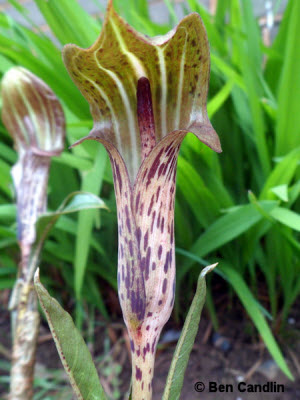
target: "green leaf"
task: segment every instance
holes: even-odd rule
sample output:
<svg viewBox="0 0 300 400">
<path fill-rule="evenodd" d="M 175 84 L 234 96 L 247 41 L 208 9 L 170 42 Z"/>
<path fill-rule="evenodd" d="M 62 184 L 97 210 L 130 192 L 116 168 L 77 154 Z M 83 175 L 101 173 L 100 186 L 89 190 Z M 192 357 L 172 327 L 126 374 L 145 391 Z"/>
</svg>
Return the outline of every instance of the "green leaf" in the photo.
<svg viewBox="0 0 300 400">
<path fill-rule="evenodd" d="M 40 242 L 40 240 L 44 240 L 47 235 L 59 217 L 62 215 L 80 211 L 90 209 L 103 208 L 108 209 L 103 201 L 103 200 L 92 194 L 87 192 L 73 192 L 65 199 L 57 211 L 45 213 L 40 216 L 37 221 L 36 226 L 36 244 Z"/>
<path fill-rule="evenodd" d="M 0 207 L 0 219 L 14 220 L 16 219 L 16 206 L 13 204 L 1 204 Z"/>
<path fill-rule="evenodd" d="M 74 278 L 75 291 L 77 300 L 81 297 L 81 291 L 87 264 L 91 241 L 92 231 L 95 219 L 95 212 L 91 211 L 83 211 L 79 213 L 78 219 L 77 232 L 74 262 L 75 273 Z M 85 191 L 91 192 L 95 195 L 100 193 L 103 182 L 104 171 L 107 161 L 107 156 L 103 146 L 99 146 L 94 161 L 93 167 L 83 175 L 81 188 Z"/>
<path fill-rule="evenodd" d="M 197 290 L 185 321 L 180 338 L 177 344 L 169 371 L 162 400 L 175 400 L 179 399 L 183 383 L 184 375 L 199 326 L 202 309 L 205 301 L 206 291 L 206 285 L 205 278 L 206 274 L 213 270 L 217 264 L 214 264 L 203 269 L 198 279 Z"/>
<path fill-rule="evenodd" d="M 299 232 L 300 232 L 300 215 L 291 210 L 281 207 L 275 207 L 270 213 L 271 216 L 278 221 L 283 224 Z"/>
<path fill-rule="evenodd" d="M 275 78 L 279 80 L 278 95 L 278 113 L 276 129 L 276 155 L 284 155 L 299 145 L 300 139 L 300 118 L 299 107 L 300 78 L 299 74 L 300 66 L 300 55 L 299 57 L 300 41 L 299 29 L 300 21 L 300 1 L 290 1 L 287 7 L 289 15 L 285 40 L 285 47 L 283 50 L 283 64 L 281 74 Z"/>
<path fill-rule="evenodd" d="M 234 288 L 243 305 L 254 323 L 269 351 L 278 365 L 285 374 L 291 379 L 294 379 L 287 365 L 268 325 L 257 303 L 245 282 L 238 272 L 224 262 L 223 261 L 219 269 L 222 275 L 224 273 L 225 276 Z"/>
<path fill-rule="evenodd" d="M 196 240 L 190 251 L 199 257 L 202 257 L 206 255 L 210 252 L 220 247 L 246 232 L 253 226 L 263 218 L 262 214 L 257 209 L 257 205 L 251 204 L 240 206 L 238 206 L 228 210 L 227 214 L 220 217 Z M 191 267 L 193 263 L 192 260 L 187 260 L 178 271 L 177 277 L 179 282 L 181 281 L 184 276 Z M 269 212 L 277 205 L 277 201 L 263 201 L 258 203 L 259 205 L 264 211 Z"/>
<path fill-rule="evenodd" d="M 216 220 L 199 238 L 193 246 L 196 254 L 201 257 L 205 256 L 206 254 L 232 240 L 248 230 L 252 226 L 258 222 L 262 217 L 255 207 L 251 204 L 239 206 L 234 208 L 225 215 Z M 266 201 L 259 203 L 265 211 L 271 211 L 278 203 L 274 201 Z"/>
<path fill-rule="evenodd" d="M 211 119 L 216 112 L 220 109 L 231 93 L 233 87 L 235 82 L 233 79 L 229 79 L 226 83 L 220 90 L 208 103 L 207 110 L 209 118 Z"/>
<path fill-rule="evenodd" d="M 89 351 L 80 333 L 75 326 L 70 315 L 63 309 L 55 299 L 50 296 L 39 280 L 39 268 L 35 275 L 35 288 L 39 298 L 40 303 L 44 311 L 61 360 L 77 398 L 80 400 L 106 400 L 106 396 L 99 379 L 98 374 Z"/>
<path fill-rule="evenodd" d="M 263 188 L 259 197 L 260 200 L 267 199 L 271 199 L 275 197 L 272 192 L 274 187 L 280 185 L 289 184 L 294 176 L 297 169 L 300 157 L 300 148 L 296 148 L 286 155 L 276 166 L 272 171 L 265 183 Z"/>
<path fill-rule="evenodd" d="M 281 200 L 285 202 L 288 202 L 289 198 L 288 197 L 288 185 L 286 184 L 281 184 L 283 185 L 279 185 L 272 188 L 271 191 Z"/>
<path fill-rule="evenodd" d="M 90 46 L 96 38 L 99 25 L 80 5 L 76 0 L 54 0 L 48 1 L 38 0 L 34 0 L 55 36 L 62 44 L 71 43 L 77 43 L 83 46 Z"/>
</svg>

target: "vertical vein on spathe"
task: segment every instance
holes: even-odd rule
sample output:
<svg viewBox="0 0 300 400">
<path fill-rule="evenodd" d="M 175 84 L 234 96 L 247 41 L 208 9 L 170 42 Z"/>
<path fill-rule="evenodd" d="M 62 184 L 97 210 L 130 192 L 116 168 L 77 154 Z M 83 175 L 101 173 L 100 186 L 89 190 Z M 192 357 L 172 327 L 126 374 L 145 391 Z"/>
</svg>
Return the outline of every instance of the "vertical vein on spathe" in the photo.
<svg viewBox="0 0 300 400">
<path fill-rule="evenodd" d="M 29 140 L 27 132 L 24 126 L 24 125 L 20 119 L 19 114 L 16 109 L 11 97 L 7 95 L 6 100 L 9 104 L 9 106 L 13 111 L 12 115 L 13 114 L 16 121 L 20 130 L 22 133 L 26 144 L 28 144 Z M 12 119 L 10 116 L 10 120 L 12 121 Z"/>
<path fill-rule="evenodd" d="M 180 128 L 181 108 L 182 96 L 182 92 L 184 76 L 184 68 L 186 52 L 187 36 L 187 32 L 184 33 L 186 33 L 185 37 L 185 41 L 181 59 L 180 62 L 180 67 L 179 76 L 177 97 L 176 108 L 175 116 L 174 129 L 175 130 Z"/>
<path fill-rule="evenodd" d="M 167 92 L 167 85 L 166 68 L 164 54 L 164 50 L 157 46 L 157 50 L 159 59 L 159 63 L 161 75 L 161 97 L 160 101 L 161 107 L 161 129 L 162 137 L 166 136 L 167 134 L 167 125 L 166 114 Z"/>
<path fill-rule="evenodd" d="M 133 68 L 136 73 L 138 79 L 142 77 L 147 77 L 147 74 L 143 65 L 141 61 L 131 52 L 130 52 L 126 46 L 121 34 L 113 20 L 111 18 L 110 22 L 122 51 L 127 57 Z"/>
<path fill-rule="evenodd" d="M 54 113 L 52 107 L 48 107 L 50 116 L 48 118 L 48 115 L 46 107 L 44 102 L 42 98 L 33 85 L 30 89 L 35 92 L 35 94 L 39 101 L 39 105 L 40 109 L 43 113 L 44 121 L 46 121 L 47 127 L 47 133 L 41 137 L 46 138 L 47 142 L 45 145 L 46 148 L 51 147 L 51 142 L 53 138 L 53 143 L 55 142 L 55 138 L 54 136 L 55 132 L 50 128 L 55 125 Z M 49 104 L 49 97 L 44 100 Z"/>
<path fill-rule="evenodd" d="M 112 105 L 108 97 L 98 84 L 86 75 L 81 72 L 77 67 L 76 69 L 77 73 L 93 84 L 96 88 L 106 103 L 108 108 L 109 108 L 114 126 L 115 137 L 116 139 L 116 143 L 120 153 L 122 154 L 122 144 L 120 139 L 121 135 L 120 134 L 120 130 L 118 120 L 114 112 L 113 106 Z M 75 62 L 72 63 L 76 66 Z"/>
<path fill-rule="evenodd" d="M 99 62 L 96 56 L 96 52 L 94 52 L 94 57 L 98 67 L 113 79 L 118 88 L 124 105 L 127 118 L 128 124 L 129 133 L 131 142 L 132 150 L 131 154 L 132 158 L 131 162 L 133 167 L 133 171 L 138 171 L 139 166 L 138 162 L 137 151 L 137 135 L 135 121 L 132 107 L 130 105 L 130 101 L 127 93 L 121 81 L 115 73 L 103 67 Z"/>
<path fill-rule="evenodd" d="M 20 87 L 17 87 L 17 91 L 19 92 L 20 97 L 21 97 L 24 104 L 28 111 L 29 116 L 33 126 L 32 129 L 35 129 L 33 128 L 35 125 L 37 131 L 39 126 L 39 125 L 36 114 L 32 108 L 26 97 Z M 37 142 L 38 146 L 43 146 L 43 144 L 41 143 L 39 143 L 40 136 L 38 135 L 34 135 L 34 140 Z M 27 128 L 29 136 L 30 135 L 29 128 L 30 130 L 30 126 L 28 124 Z M 27 121 L 29 122 L 29 118 Z"/>
</svg>

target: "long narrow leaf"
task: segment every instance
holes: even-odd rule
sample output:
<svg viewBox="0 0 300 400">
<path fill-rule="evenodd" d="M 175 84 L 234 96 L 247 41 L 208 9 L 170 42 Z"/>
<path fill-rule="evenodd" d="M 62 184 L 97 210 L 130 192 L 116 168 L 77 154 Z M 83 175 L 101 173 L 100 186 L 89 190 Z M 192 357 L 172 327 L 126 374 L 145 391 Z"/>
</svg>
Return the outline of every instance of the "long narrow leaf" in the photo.
<svg viewBox="0 0 300 400">
<path fill-rule="evenodd" d="M 197 287 L 196 293 L 185 321 L 183 329 L 175 350 L 166 383 L 162 400 L 178 400 L 180 396 L 184 375 L 199 326 L 202 309 L 205 301 L 206 291 L 206 285 L 205 278 L 206 274 L 213 270 L 217 264 L 214 264 L 203 269 L 199 277 Z"/>
<path fill-rule="evenodd" d="M 62 308 L 56 300 L 50 296 L 39 280 L 39 270 L 36 271 L 35 278 L 35 288 L 38 294 L 39 300 L 47 319 L 60 357 L 71 384 L 76 395 L 79 400 L 106 400 L 106 396 L 103 389 L 90 353 L 80 333 L 75 326 L 70 315 L 65 311 Z"/>
</svg>

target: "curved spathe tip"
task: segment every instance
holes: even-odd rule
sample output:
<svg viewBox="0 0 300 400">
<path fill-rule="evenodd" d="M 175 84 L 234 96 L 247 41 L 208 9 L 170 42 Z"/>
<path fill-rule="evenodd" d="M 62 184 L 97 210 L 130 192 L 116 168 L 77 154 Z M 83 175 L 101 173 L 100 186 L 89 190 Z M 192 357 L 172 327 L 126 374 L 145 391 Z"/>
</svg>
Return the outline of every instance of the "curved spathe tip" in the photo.
<svg viewBox="0 0 300 400">
<path fill-rule="evenodd" d="M 190 126 L 188 130 L 197 136 L 199 140 L 216 152 L 221 154 L 222 150 L 220 140 L 217 134 L 214 129 L 210 123 L 211 122 L 205 123 L 201 123 L 195 122 L 190 125 Z"/>
</svg>

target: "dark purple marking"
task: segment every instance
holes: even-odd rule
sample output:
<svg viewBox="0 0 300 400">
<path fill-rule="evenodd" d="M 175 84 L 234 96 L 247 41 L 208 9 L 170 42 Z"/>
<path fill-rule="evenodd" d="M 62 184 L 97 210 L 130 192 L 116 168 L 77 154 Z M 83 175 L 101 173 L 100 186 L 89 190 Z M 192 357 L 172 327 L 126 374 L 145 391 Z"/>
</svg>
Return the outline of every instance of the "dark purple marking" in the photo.
<svg viewBox="0 0 300 400">
<path fill-rule="evenodd" d="M 136 235 L 138 246 L 139 248 L 140 246 L 141 236 L 142 234 L 140 226 L 136 231 Z"/>
<path fill-rule="evenodd" d="M 146 168 L 144 172 L 142 177 L 142 181 L 144 181 L 146 176 L 148 172 L 148 168 Z"/>
<path fill-rule="evenodd" d="M 163 216 L 161 223 L 161 233 L 163 233 L 164 229 L 164 222 L 165 220 Z"/>
<path fill-rule="evenodd" d="M 172 179 L 175 183 L 176 178 L 176 174 L 177 160 L 177 154 L 173 159 L 171 163 L 171 164 L 169 172 L 169 178 L 170 180 Z"/>
<path fill-rule="evenodd" d="M 141 321 L 143 320 L 145 313 L 145 305 L 143 300 L 144 299 L 140 297 L 140 292 L 138 287 L 137 292 L 136 293 L 133 289 L 131 292 L 131 297 L 130 299 L 132 312 L 136 314 L 138 320 Z"/>
<path fill-rule="evenodd" d="M 162 291 L 163 294 L 165 294 L 167 286 L 167 278 L 165 278 L 163 282 Z"/>
<path fill-rule="evenodd" d="M 129 296 L 130 280 L 130 274 L 129 265 L 130 264 L 126 263 L 126 273 L 125 282 L 125 286 L 127 290 L 127 299 Z"/>
<path fill-rule="evenodd" d="M 160 306 L 162 304 L 162 300 L 159 300 L 158 305 Z"/>
<path fill-rule="evenodd" d="M 127 228 L 129 232 L 130 234 L 131 232 L 131 228 L 130 219 L 128 218 L 126 218 L 126 222 Z"/>
<path fill-rule="evenodd" d="M 157 211 L 153 211 L 152 216 L 151 229 L 151 233 L 153 233 L 153 228 L 155 220 L 156 212 Z"/>
<path fill-rule="evenodd" d="M 150 216 L 154 202 L 154 194 L 153 194 L 151 199 L 150 204 L 149 206 L 147 215 Z"/>
<path fill-rule="evenodd" d="M 121 177 L 119 165 L 115 162 L 114 162 L 116 173 L 116 177 L 118 182 L 120 193 L 122 192 L 122 179 Z"/>
<path fill-rule="evenodd" d="M 152 270 L 155 270 L 156 268 L 156 264 L 154 261 L 152 264 Z"/>
<path fill-rule="evenodd" d="M 147 325 L 146 328 L 147 331 L 149 331 L 150 327 L 150 325 Z"/>
<path fill-rule="evenodd" d="M 144 250 L 145 252 L 148 246 L 148 238 L 149 234 L 148 231 L 147 231 L 144 237 Z"/>
<path fill-rule="evenodd" d="M 160 178 L 160 176 L 161 176 L 166 164 L 164 163 L 162 163 L 159 168 L 158 171 L 158 178 Z"/>
<path fill-rule="evenodd" d="M 167 273 L 169 265 L 169 263 L 170 251 L 168 251 L 166 255 L 166 258 L 164 266 L 164 272 Z"/>
<path fill-rule="evenodd" d="M 160 185 L 157 189 L 156 196 L 156 203 L 158 200 L 161 188 Z"/>
<path fill-rule="evenodd" d="M 146 158 L 154 147 L 156 143 L 155 134 L 155 124 L 153 111 L 151 89 L 149 80 L 145 77 L 141 77 L 138 81 L 137 86 L 137 112 L 138 124 L 140 133 L 142 150 L 142 161 Z"/>
<path fill-rule="evenodd" d="M 156 172 L 158 167 L 160 164 L 160 158 L 164 150 L 164 148 L 162 148 L 157 155 L 148 173 L 148 179 L 146 185 L 147 188 L 151 180 L 154 176 Z"/>
<path fill-rule="evenodd" d="M 147 317 L 150 317 L 154 314 L 152 312 L 148 312 Z"/>
<path fill-rule="evenodd" d="M 142 257 L 140 264 L 141 271 L 144 272 L 145 269 L 146 257 Z"/>
<path fill-rule="evenodd" d="M 145 280 L 147 281 L 149 278 L 150 263 L 151 251 L 151 247 L 148 247 L 146 256 L 145 269 Z"/>
<path fill-rule="evenodd" d="M 136 198 L 136 201 L 135 208 L 137 214 L 140 199 L 140 192 L 139 192 Z"/>
<path fill-rule="evenodd" d="M 165 156 L 167 157 L 169 155 L 173 148 L 173 143 L 170 143 L 165 149 Z"/>
<path fill-rule="evenodd" d="M 141 381 L 142 379 L 142 373 L 141 369 L 136 366 L 136 380 L 137 380 Z"/>
<path fill-rule="evenodd" d="M 143 215 L 144 203 L 142 203 L 140 209 L 140 216 L 142 216 Z"/>
<path fill-rule="evenodd" d="M 150 352 L 150 346 L 148 341 L 147 345 L 143 348 L 143 355 L 145 359 L 145 355 L 148 353 L 146 352 Z"/>
<path fill-rule="evenodd" d="M 133 244 L 131 239 L 129 242 L 129 248 L 130 256 L 133 257 Z"/>
<path fill-rule="evenodd" d="M 157 220 L 157 224 L 156 225 L 158 229 L 160 225 L 160 221 L 161 215 L 159 212 Z"/>
<path fill-rule="evenodd" d="M 129 233 L 131 233 L 131 225 L 129 216 L 129 212 L 127 204 L 126 204 L 125 208 L 126 220 L 127 230 L 128 228 Z"/>
<path fill-rule="evenodd" d="M 160 245 L 158 249 L 158 255 L 159 261 L 161 259 L 162 251 L 162 245 Z"/>
</svg>

